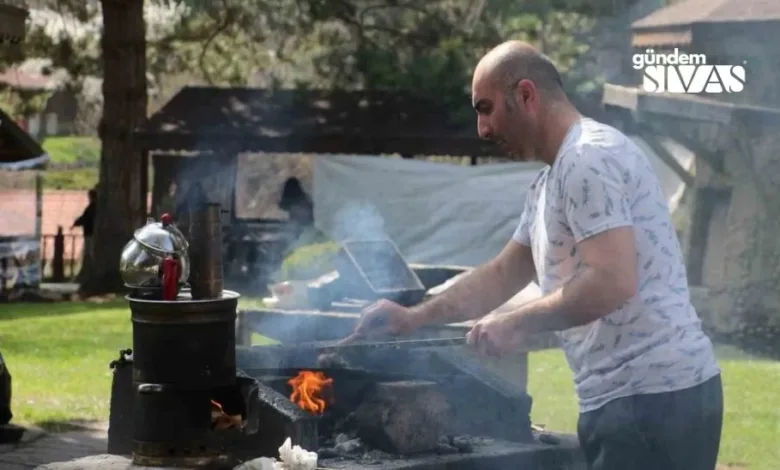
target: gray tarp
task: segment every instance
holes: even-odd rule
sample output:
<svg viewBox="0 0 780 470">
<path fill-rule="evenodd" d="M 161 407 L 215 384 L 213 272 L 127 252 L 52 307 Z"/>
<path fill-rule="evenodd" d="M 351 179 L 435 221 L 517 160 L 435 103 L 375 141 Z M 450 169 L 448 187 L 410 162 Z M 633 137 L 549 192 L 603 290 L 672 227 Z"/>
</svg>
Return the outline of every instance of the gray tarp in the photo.
<svg viewBox="0 0 780 470">
<path fill-rule="evenodd" d="M 315 226 L 336 240 L 389 236 L 410 262 L 476 266 L 497 255 L 510 238 L 519 221 L 527 187 L 540 168 L 538 164 L 517 163 L 465 166 L 396 158 L 361 156 L 318 156 L 314 161 L 313 199 L 315 203 Z M 672 210 L 676 210 L 684 185 L 680 179 L 639 137 L 631 137 L 646 153 L 658 175 Z M 687 170 L 693 165 L 693 153 L 674 141 L 662 138 L 659 143 Z"/>
<path fill-rule="evenodd" d="M 466 166 L 393 158 L 361 156 L 320 156 L 315 159 L 313 193 L 316 227 L 334 239 L 359 238 L 367 239 L 388 236 L 410 262 L 475 266 L 496 255 L 508 241 L 519 222 L 527 187 L 540 167 L 534 164 L 516 163 Z"/>
</svg>

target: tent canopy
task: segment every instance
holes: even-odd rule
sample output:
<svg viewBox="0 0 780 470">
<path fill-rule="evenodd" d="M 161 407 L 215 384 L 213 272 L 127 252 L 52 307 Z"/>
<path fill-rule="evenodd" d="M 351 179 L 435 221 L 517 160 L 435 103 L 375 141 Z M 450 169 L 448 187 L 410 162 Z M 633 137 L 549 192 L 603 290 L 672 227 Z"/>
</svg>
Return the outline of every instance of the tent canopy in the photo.
<svg viewBox="0 0 780 470">
<path fill-rule="evenodd" d="M 0 109 L 0 170 L 22 170 L 39 169 L 43 168 L 47 165 L 49 158 L 39 143 L 17 124 L 7 113 Z"/>
</svg>

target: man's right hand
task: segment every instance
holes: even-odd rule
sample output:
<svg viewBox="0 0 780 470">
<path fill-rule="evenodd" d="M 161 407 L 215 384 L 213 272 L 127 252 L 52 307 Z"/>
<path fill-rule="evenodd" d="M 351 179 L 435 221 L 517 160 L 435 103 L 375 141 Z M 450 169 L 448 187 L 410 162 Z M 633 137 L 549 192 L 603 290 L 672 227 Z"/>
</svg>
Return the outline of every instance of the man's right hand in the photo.
<svg viewBox="0 0 780 470">
<path fill-rule="evenodd" d="M 422 326 L 418 315 L 410 309 L 391 301 L 382 299 L 364 309 L 361 313 L 361 317 L 353 333 L 349 336 L 341 341 L 341 343 L 346 343 L 365 338 L 385 336 L 396 336 L 409 334 L 419 327 Z"/>
</svg>

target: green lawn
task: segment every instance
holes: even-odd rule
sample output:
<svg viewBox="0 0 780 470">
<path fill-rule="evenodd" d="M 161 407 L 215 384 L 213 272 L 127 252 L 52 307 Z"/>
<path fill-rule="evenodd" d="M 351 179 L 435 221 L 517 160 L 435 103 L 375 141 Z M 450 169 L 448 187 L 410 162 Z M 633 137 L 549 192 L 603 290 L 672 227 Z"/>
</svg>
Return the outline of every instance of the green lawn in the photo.
<svg viewBox="0 0 780 470">
<path fill-rule="evenodd" d="M 12 373 L 14 382 L 13 410 L 16 422 L 37 424 L 57 429 L 57 422 L 72 420 L 107 420 L 111 374 L 108 363 L 117 357 L 120 349 L 131 347 L 131 327 L 128 310 L 124 302 L 117 301 L 101 305 L 87 303 L 30 304 L 0 304 L 0 347 Z M 780 460 L 780 398 L 775 388 L 780 381 L 780 362 L 765 360 L 747 356 L 732 348 L 720 347 L 718 351 L 723 369 L 726 400 L 726 415 L 720 463 L 753 470 L 776 469 Z M 530 360 L 530 392 L 534 398 L 533 421 L 555 430 L 573 432 L 576 425 L 576 403 L 569 371 L 559 350 L 533 353 Z"/>
<path fill-rule="evenodd" d="M 45 189 L 72 190 L 86 190 L 94 187 L 98 180 L 100 153 L 100 140 L 94 137 L 72 136 L 61 136 L 57 137 L 47 137 L 43 142 L 42 146 L 50 157 L 51 161 L 50 168 L 45 172 L 44 185 Z"/>
<path fill-rule="evenodd" d="M 46 137 L 41 145 L 51 158 L 51 164 L 44 174 L 44 188 L 59 190 L 81 190 L 85 191 L 92 188 L 98 183 L 101 146 L 101 141 L 97 137 L 77 136 Z M 150 167 L 149 182 L 151 188 L 153 178 L 153 168 Z"/>
<path fill-rule="evenodd" d="M 718 346 L 717 351 L 723 373 L 725 409 L 724 426 L 719 463 L 725 466 L 729 465 L 737 469 L 746 468 L 752 470 L 776 470 L 780 465 L 780 395 L 775 388 L 780 381 L 780 362 L 751 357 L 734 348 L 727 346 Z M 569 370 L 562 353 L 558 349 L 531 354 L 529 361 L 529 387 L 533 400 L 533 423 L 545 424 L 547 428 L 572 433 L 576 431 L 577 405 Z"/>
<path fill-rule="evenodd" d="M 46 170 L 44 177 L 44 189 L 61 190 L 73 190 L 86 191 L 93 188 L 98 183 L 99 168 L 93 167 L 66 169 L 52 169 Z"/>
<path fill-rule="evenodd" d="M 93 137 L 71 136 L 63 136 L 59 137 L 46 137 L 42 145 L 54 165 L 61 164 L 74 164 L 79 163 L 94 166 L 98 165 L 100 158 L 100 139 Z"/>
</svg>

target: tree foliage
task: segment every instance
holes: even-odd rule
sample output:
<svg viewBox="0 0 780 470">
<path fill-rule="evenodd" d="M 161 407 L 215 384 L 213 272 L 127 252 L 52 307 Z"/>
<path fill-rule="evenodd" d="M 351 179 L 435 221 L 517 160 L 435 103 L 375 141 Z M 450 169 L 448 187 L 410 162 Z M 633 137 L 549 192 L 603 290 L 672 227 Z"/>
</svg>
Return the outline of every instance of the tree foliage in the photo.
<svg viewBox="0 0 780 470">
<path fill-rule="evenodd" d="M 146 5 L 147 30 L 147 67 L 152 91 L 170 77 L 186 74 L 188 81 L 221 85 L 299 86 L 361 88 L 394 88 L 413 89 L 446 97 L 467 87 L 471 70 L 477 59 L 489 48 L 507 39 L 516 38 L 537 43 L 566 71 L 588 47 L 579 37 L 590 28 L 594 18 L 624 8 L 628 0 L 594 2 L 583 0 L 432 0 L 425 2 L 405 0 L 150 0 Z M 0 56 L 6 63 L 26 57 L 50 57 L 54 66 L 66 69 L 75 79 L 88 75 L 100 75 L 100 53 L 97 33 L 100 27 L 99 5 L 83 0 L 43 0 L 38 4 L 52 13 L 32 24 L 20 54 Z"/>
<path fill-rule="evenodd" d="M 445 96 L 466 87 L 471 69 L 478 58 L 489 48 L 507 39 L 516 38 L 538 43 L 565 71 L 587 47 L 577 37 L 589 29 L 594 18 L 621 9 L 628 0 L 597 2 L 578 0 L 432 0 L 425 2 L 394 0 L 223 0 L 211 3 L 200 0 L 185 0 L 190 8 L 184 18 L 178 36 L 202 41 L 206 48 L 201 58 L 212 58 L 199 66 L 209 81 L 231 83 L 254 72 L 262 84 L 306 85 L 327 87 L 390 88 L 416 89 Z"/>
</svg>

